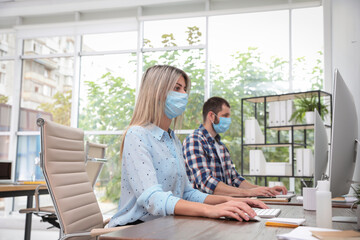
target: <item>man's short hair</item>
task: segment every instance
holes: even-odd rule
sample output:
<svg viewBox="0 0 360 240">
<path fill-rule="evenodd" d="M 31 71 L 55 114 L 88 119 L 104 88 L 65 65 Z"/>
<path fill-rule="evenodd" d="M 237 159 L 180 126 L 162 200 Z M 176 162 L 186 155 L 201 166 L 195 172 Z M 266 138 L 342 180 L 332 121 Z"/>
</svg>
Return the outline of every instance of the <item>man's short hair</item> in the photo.
<svg viewBox="0 0 360 240">
<path fill-rule="evenodd" d="M 222 106 L 225 104 L 226 106 L 230 108 L 230 104 L 224 99 L 220 97 L 211 97 L 204 103 L 203 108 L 203 119 L 204 123 L 209 112 L 211 111 L 217 114 L 222 110 Z"/>
</svg>

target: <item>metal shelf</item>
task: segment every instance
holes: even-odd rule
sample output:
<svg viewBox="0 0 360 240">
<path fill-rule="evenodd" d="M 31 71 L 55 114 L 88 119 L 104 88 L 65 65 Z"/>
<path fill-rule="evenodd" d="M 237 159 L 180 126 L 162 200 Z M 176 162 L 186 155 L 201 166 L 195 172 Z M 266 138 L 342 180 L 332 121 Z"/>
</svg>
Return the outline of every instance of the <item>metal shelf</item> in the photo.
<svg viewBox="0 0 360 240">
<path fill-rule="evenodd" d="M 267 126 L 268 129 L 281 131 L 282 130 L 309 130 L 314 129 L 314 124 L 305 124 L 301 125 L 296 125 L 280 126 Z M 329 128 L 332 126 L 328 125 L 326 125 L 324 126 Z"/>
<path fill-rule="evenodd" d="M 313 176 L 300 176 L 284 175 L 254 175 L 246 174 L 241 176 L 248 177 L 287 177 L 302 178 L 313 178 Z"/>
<path fill-rule="evenodd" d="M 292 146 L 296 147 L 307 146 L 306 144 L 294 143 L 269 143 L 265 144 L 243 144 L 243 146 L 254 147 L 288 147 Z"/>
<path fill-rule="evenodd" d="M 241 127 L 241 175 L 251 177 L 257 177 L 255 178 L 261 177 L 265 178 L 265 185 L 267 181 L 267 177 L 275 177 L 282 178 L 280 177 L 303 178 L 311 178 L 314 176 L 295 176 L 294 162 L 296 162 L 295 157 L 294 148 L 301 146 L 308 147 L 306 136 L 307 129 L 308 130 L 314 129 L 314 124 L 301 124 L 281 126 L 267 126 L 268 115 L 267 108 L 267 103 L 272 102 L 279 101 L 294 100 L 300 98 L 317 96 L 319 104 L 320 111 L 321 110 L 320 101 L 321 97 L 328 97 L 330 106 L 330 119 L 332 119 L 332 94 L 319 90 L 315 90 L 313 91 L 301 92 L 276 95 L 261 96 L 244 98 L 241 99 L 241 120 L 242 118 Z M 273 176 L 263 175 L 254 175 L 244 174 L 244 147 L 252 147 L 256 148 L 269 147 L 291 147 L 291 154 L 292 174 L 290 175 Z M 244 129 L 244 103 L 253 104 L 254 108 L 254 114 L 255 119 L 258 119 L 258 110 L 260 107 L 263 111 L 263 116 L 261 116 L 263 121 L 264 144 L 245 144 L 244 141 L 245 136 Z M 297 143 L 293 142 L 287 143 L 281 143 L 280 132 L 283 131 L 290 131 L 291 137 L 290 139 L 294 139 L 294 130 L 299 130 L 303 131 L 304 137 L 303 143 Z M 277 143 L 267 143 L 267 130 L 277 130 L 278 138 Z M 326 127 L 331 129 L 331 125 L 327 124 Z"/>
<path fill-rule="evenodd" d="M 248 102 L 257 103 L 269 102 L 280 101 L 293 100 L 299 98 L 317 96 L 323 97 L 326 96 L 331 96 L 331 94 L 320 90 L 316 90 L 314 91 L 301 92 L 275 95 L 262 96 L 256 97 L 244 98 L 242 99 Z"/>
</svg>

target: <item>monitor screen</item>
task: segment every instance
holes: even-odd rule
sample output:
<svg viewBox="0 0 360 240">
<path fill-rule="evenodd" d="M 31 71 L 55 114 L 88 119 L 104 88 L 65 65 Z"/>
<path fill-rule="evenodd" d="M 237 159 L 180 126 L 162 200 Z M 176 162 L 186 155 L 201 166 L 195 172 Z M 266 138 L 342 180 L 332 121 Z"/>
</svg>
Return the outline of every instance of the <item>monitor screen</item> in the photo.
<svg viewBox="0 0 360 240">
<path fill-rule="evenodd" d="M 349 191 L 354 171 L 356 158 L 356 140 L 358 136 L 358 119 L 354 99 L 349 89 L 339 73 L 339 71 L 335 70 L 335 75 L 333 93 L 333 107 L 332 130 L 330 160 L 330 189 L 334 198 L 348 193 Z"/>
<path fill-rule="evenodd" d="M 323 176 L 326 175 L 326 171 L 328 162 L 328 139 L 326 129 L 324 124 L 317 110 L 315 108 L 314 116 L 315 114 L 314 129 L 314 183 L 313 187 L 317 185 L 317 181 L 322 180 Z"/>
<path fill-rule="evenodd" d="M 5 180 L 10 180 L 11 178 L 11 162 L 0 162 L 0 179 Z"/>
</svg>

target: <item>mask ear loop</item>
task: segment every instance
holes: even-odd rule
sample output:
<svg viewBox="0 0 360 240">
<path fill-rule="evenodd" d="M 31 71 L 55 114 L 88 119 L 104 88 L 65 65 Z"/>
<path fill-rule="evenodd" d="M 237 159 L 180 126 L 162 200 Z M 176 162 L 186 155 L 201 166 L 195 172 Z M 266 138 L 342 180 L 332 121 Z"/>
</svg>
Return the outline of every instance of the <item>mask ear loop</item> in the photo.
<svg viewBox="0 0 360 240">
<path fill-rule="evenodd" d="M 212 111 L 214 115 L 218 118 L 219 118 L 219 123 L 220 121 L 220 119 L 215 112 Z M 215 123 L 214 122 L 210 120 L 214 125 Z M 215 119 L 216 121 L 216 118 Z M 218 123 L 217 122 L 217 124 L 218 124 Z"/>
</svg>

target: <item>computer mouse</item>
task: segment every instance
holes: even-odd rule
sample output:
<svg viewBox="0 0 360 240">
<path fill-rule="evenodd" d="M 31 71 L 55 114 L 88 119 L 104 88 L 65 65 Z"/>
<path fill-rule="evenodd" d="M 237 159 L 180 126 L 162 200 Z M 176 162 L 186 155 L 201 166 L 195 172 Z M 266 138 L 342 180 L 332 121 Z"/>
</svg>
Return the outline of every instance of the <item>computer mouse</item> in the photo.
<svg viewBox="0 0 360 240">
<path fill-rule="evenodd" d="M 253 218 L 249 217 L 250 218 L 249 221 L 257 222 L 261 221 L 261 218 L 258 216 L 254 216 Z"/>
</svg>

